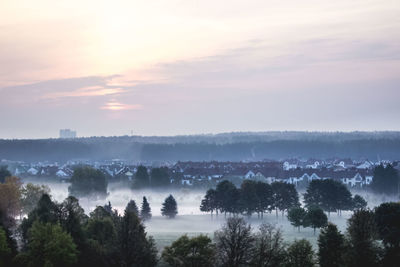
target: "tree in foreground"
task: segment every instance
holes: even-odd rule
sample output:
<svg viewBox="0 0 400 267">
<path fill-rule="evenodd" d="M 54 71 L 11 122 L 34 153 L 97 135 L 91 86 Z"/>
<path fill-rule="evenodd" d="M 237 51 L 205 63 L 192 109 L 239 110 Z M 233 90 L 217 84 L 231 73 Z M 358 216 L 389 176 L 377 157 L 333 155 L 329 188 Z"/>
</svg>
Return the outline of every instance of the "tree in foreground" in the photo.
<svg viewBox="0 0 400 267">
<path fill-rule="evenodd" d="M 143 199 L 140 212 L 140 217 L 143 221 L 150 220 L 152 216 L 151 211 L 151 209 L 146 197 L 144 195 Z"/>
<path fill-rule="evenodd" d="M 249 264 L 253 257 L 253 250 L 255 239 L 251 231 L 251 226 L 245 222 L 243 218 L 234 217 L 232 218 L 228 218 L 226 223 L 221 230 L 216 231 L 214 235 L 215 240 L 217 249 L 217 259 L 219 262 L 219 266 L 237 267 Z"/>
<path fill-rule="evenodd" d="M 328 222 L 328 219 L 326 215 L 322 209 L 316 206 L 313 206 L 308 209 L 308 210 L 304 220 L 304 225 L 312 227 L 314 230 L 314 234 L 315 236 L 316 228 L 320 228 L 326 226 Z"/>
<path fill-rule="evenodd" d="M 7 241 L 7 237 L 6 232 L 0 225 L 0 267 L 7 266 L 11 263 L 12 256 L 12 252 Z"/>
<path fill-rule="evenodd" d="M 190 238 L 185 235 L 175 241 L 169 246 L 165 247 L 162 254 L 162 259 L 170 265 L 174 267 L 204 267 L 213 266 L 215 263 L 215 245 L 212 243 L 210 238 L 204 235 L 201 235 L 196 237 Z"/>
<path fill-rule="evenodd" d="M 161 212 L 162 216 L 165 216 L 169 218 L 174 218 L 177 214 L 178 213 L 177 208 L 177 203 L 173 196 L 171 195 L 169 195 L 165 200 L 163 204 L 162 205 Z"/>
<path fill-rule="evenodd" d="M 136 215 L 140 215 L 139 214 L 138 208 L 135 201 L 134 200 L 130 200 L 127 205 L 126 208 L 126 210 L 130 212 L 134 212 Z"/>
<path fill-rule="evenodd" d="M 29 231 L 28 246 L 27 254 L 21 254 L 21 258 L 25 258 L 25 260 L 19 259 L 19 261 L 28 261 L 30 266 L 57 266 L 63 267 L 72 266 L 77 260 L 77 256 L 78 252 L 71 236 L 62 230 L 61 226 L 57 224 L 43 223 L 36 221 L 34 223 Z"/>
<path fill-rule="evenodd" d="M 376 240 L 377 232 L 377 227 L 374 219 L 374 213 L 369 210 L 357 210 L 348 221 L 347 233 L 348 237 L 348 246 L 346 249 L 347 252 L 345 256 L 346 265 L 351 266 L 377 266 L 379 262 L 379 253 L 380 253 L 378 244 Z"/>
<path fill-rule="evenodd" d="M 296 240 L 288 247 L 287 251 L 286 266 L 291 267 L 311 267 L 315 266 L 314 252 L 312 248 L 312 246 L 310 242 L 304 239 L 300 239 L 302 240 Z"/>
<path fill-rule="evenodd" d="M 384 203 L 379 206 L 375 209 L 375 222 L 377 227 L 377 231 L 380 238 L 383 242 L 385 249 L 383 262 L 385 266 L 397 266 L 400 261 L 400 203 Z"/>
<path fill-rule="evenodd" d="M 135 212 L 133 212 L 127 207 L 125 210 L 123 218 L 122 217 L 121 228 L 119 234 L 120 251 L 122 256 L 122 262 L 124 266 L 140 266 L 147 267 L 156 266 L 157 262 L 157 252 L 154 241 L 151 237 L 148 238 L 146 234 L 145 229 L 139 218 Z"/>
<path fill-rule="evenodd" d="M 70 180 L 71 184 L 68 189 L 70 194 L 78 197 L 81 196 L 103 196 L 107 195 L 107 187 L 108 183 L 105 174 L 101 171 L 89 166 L 84 166 L 82 167 L 77 167 L 74 171 L 72 176 Z"/>
<path fill-rule="evenodd" d="M 293 226 L 298 228 L 298 232 L 300 232 L 300 226 L 304 226 L 305 225 L 304 221 L 306 217 L 307 213 L 304 208 L 300 207 L 296 207 L 289 209 L 288 214 L 287 216 L 289 221 L 290 221 Z"/>
<path fill-rule="evenodd" d="M 260 225 L 259 232 L 255 234 L 255 240 L 253 253 L 250 265 L 260 267 L 271 267 L 282 266 L 286 255 L 285 250 L 285 246 L 283 240 L 282 234 L 280 229 L 270 224 L 265 223 Z"/>
<path fill-rule="evenodd" d="M 344 265 L 344 261 L 343 256 L 345 252 L 345 240 L 343 235 L 338 231 L 337 226 L 329 222 L 326 227 L 322 228 L 320 234 L 318 238 L 318 255 L 319 265 L 322 267 L 340 267 Z"/>
<path fill-rule="evenodd" d="M 0 211 L 4 220 L 14 221 L 15 216 L 20 215 L 21 207 L 20 203 L 21 193 L 20 189 L 22 184 L 21 180 L 18 177 L 12 176 L 6 178 L 4 183 L 0 183 Z"/>
</svg>

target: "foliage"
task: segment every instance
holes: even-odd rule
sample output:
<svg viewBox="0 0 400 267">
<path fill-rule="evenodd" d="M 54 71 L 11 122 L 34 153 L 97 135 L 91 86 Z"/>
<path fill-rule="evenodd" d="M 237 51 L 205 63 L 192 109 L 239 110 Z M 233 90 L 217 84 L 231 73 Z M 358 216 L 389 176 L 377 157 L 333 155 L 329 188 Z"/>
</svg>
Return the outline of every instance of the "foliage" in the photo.
<svg viewBox="0 0 400 267">
<path fill-rule="evenodd" d="M 310 243 L 310 242 L 304 239 L 300 239 L 302 240 L 296 240 L 288 247 L 287 252 L 286 266 L 295 267 L 311 267 L 315 266 L 314 252 Z"/>
<path fill-rule="evenodd" d="M 144 195 L 143 199 L 140 212 L 140 217 L 143 221 L 150 220 L 152 216 L 151 211 L 150 204 L 148 202 L 146 197 Z"/>
<path fill-rule="evenodd" d="M 178 213 L 177 208 L 177 203 L 175 199 L 172 195 L 169 195 L 165 200 L 162 205 L 161 212 L 162 216 L 166 216 L 169 218 L 174 218 L 177 214 Z"/>
<path fill-rule="evenodd" d="M 141 266 L 145 267 L 150 266 L 155 266 L 157 262 L 157 253 L 154 242 L 153 238 L 147 238 L 146 235 L 145 229 L 138 216 L 133 212 L 126 208 L 121 223 L 121 228 L 119 234 L 119 238 L 120 250 L 122 258 L 122 261 L 125 266 Z"/>
<path fill-rule="evenodd" d="M 357 194 L 355 195 L 354 196 L 352 202 L 353 202 L 352 207 L 353 205 L 353 210 L 365 209 L 367 206 L 367 201 L 361 196 Z"/>
<path fill-rule="evenodd" d="M 162 168 L 154 168 L 151 170 L 150 177 L 151 177 L 150 182 L 152 187 L 162 187 L 169 186 L 170 184 L 170 179 L 169 177 L 168 168 L 164 167 L 160 167 Z"/>
<path fill-rule="evenodd" d="M 281 230 L 270 224 L 265 223 L 260 225 L 258 234 L 256 232 L 255 239 L 254 248 L 250 265 L 260 267 L 269 267 L 282 266 L 286 256 L 285 245 L 283 241 Z"/>
<path fill-rule="evenodd" d="M 12 175 L 8 169 L 7 167 L 9 166 L 2 165 L 1 167 L 0 165 L 0 183 L 4 183 L 6 178 L 12 176 Z"/>
<path fill-rule="evenodd" d="M 219 266 L 236 267 L 248 264 L 252 259 L 252 255 L 255 239 L 251 232 L 251 226 L 246 223 L 243 218 L 234 217 L 232 218 L 228 218 L 226 223 L 221 230 L 216 231 L 214 235 L 215 240 L 218 254 L 217 259 L 219 262 Z"/>
<path fill-rule="evenodd" d="M 394 195 L 395 194 L 399 194 L 400 182 L 400 180 L 398 172 L 393 167 L 390 163 L 385 168 L 382 164 L 374 168 L 373 178 L 372 182 L 370 186 L 373 192 L 378 193 L 390 194 Z"/>
<path fill-rule="evenodd" d="M 239 191 L 233 183 L 229 181 L 226 180 L 219 182 L 216 188 L 216 195 L 218 206 L 221 212 L 228 213 L 238 213 L 239 209 L 238 203 L 239 195 Z"/>
<path fill-rule="evenodd" d="M 320 234 L 318 238 L 318 249 L 319 247 L 318 253 L 319 265 L 322 267 L 340 267 L 344 265 L 344 261 L 343 256 L 345 252 L 345 240 L 343 235 L 338 231 L 337 226 L 329 222 L 326 227 L 322 228 Z"/>
<path fill-rule="evenodd" d="M 384 264 L 386 266 L 395 266 L 399 263 L 400 259 L 400 203 L 390 202 L 392 203 L 384 203 L 379 206 L 375 209 L 375 221 L 377 229 L 378 234 L 383 243 L 385 247 Z"/>
<path fill-rule="evenodd" d="M 216 190 L 212 189 L 208 189 L 204 198 L 202 199 L 200 207 L 200 211 L 207 212 L 211 212 L 211 216 L 215 210 L 218 214 L 218 209 L 217 194 Z"/>
<path fill-rule="evenodd" d="M 0 184 L 0 211 L 4 220 L 12 219 L 20 214 L 21 208 L 20 201 L 21 195 L 21 191 L 20 189 L 22 184 L 19 178 L 14 176 L 6 178 L 4 183 Z"/>
<path fill-rule="evenodd" d="M 304 220 L 304 225 L 307 226 L 311 226 L 314 230 L 314 235 L 315 233 L 316 228 L 320 228 L 326 226 L 328 221 L 327 217 L 323 210 L 317 206 L 313 206 L 309 207 L 305 217 Z"/>
<path fill-rule="evenodd" d="M 136 188 L 145 188 L 150 186 L 150 178 L 146 167 L 142 165 L 141 165 L 139 166 L 138 166 L 136 174 L 135 173 L 134 186 Z"/>
<path fill-rule="evenodd" d="M 107 193 L 107 183 L 108 185 L 107 179 L 104 173 L 100 170 L 87 166 L 82 166 L 75 169 L 73 174 L 70 180 L 71 184 L 68 189 L 70 194 L 76 196 L 83 196 L 100 195 L 105 196 Z"/>
<path fill-rule="evenodd" d="M 36 206 L 43 194 L 50 194 L 50 188 L 46 185 L 35 185 L 31 183 L 27 184 L 21 188 L 21 198 L 22 212 L 26 214 L 27 214 L 33 210 Z"/>
<path fill-rule="evenodd" d="M 378 244 L 376 240 L 377 234 L 377 227 L 375 221 L 375 217 L 373 212 L 369 210 L 358 210 L 353 213 L 352 217 L 348 221 L 347 234 L 348 246 L 346 250 L 349 253 L 346 253 L 346 264 L 349 266 L 377 266 L 379 261 L 379 249 Z"/>
<path fill-rule="evenodd" d="M 289 209 L 288 214 L 287 216 L 289 221 L 290 221 L 293 226 L 298 228 L 298 231 L 300 231 L 300 226 L 304 226 L 305 224 L 304 220 L 305 220 L 307 213 L 304 208 L 300 207 L 296 207 Z"/>
<path fill-rule="evenodd" d="M 7 263 L 9 263 L 11 256 L 11 249 L 8 244 L 7 240 L 7 236 L 5 231 L 0 225 L 0 267 L 7 266 Z"/>
<path fill-rule="evenodd" d="M 29 231 L 28 248 L 27 255 L 29 259 L 30 266 L 34 267 L 51 266 L 70 266 L 76 262 L 78 252 L 71 236 L 62 230 L 61 226 L 57 224 L 43 223 L 35 221 Z"/>
<path fill-rule="evenodd" d="M 135 201 L 134 200 L 130 200 L 127 205 L 126 208 L 126 209 L 128 212 L 132 212 L 136 214 L 136 215 L 140 215 L 139 214 L 138 208 Z"/>
<path fill-rule="evenodd" d="M 300 206 L 298 193 L 293 184 L 289 184 L 281 182 L 275 182 L 271 184 L 271 185 L 273 193 L 274 203 L 274 207 L 278 210 L 282 211 L 282 216 L 284 212 L 284 211 L 289 209 L 293 207 L 297 207 Z"/>
<path fill-rule="evenodd" d="M 350 191 L 348 190 L 346 186 L 339 182 L 331 179 L 326 179 L 324 180 L 315 180 L 311 181 L 304 196 L 304 200 L 306 207 L 315 205 L 321 207 L 325 211 L 329 213 L 332 212 L 344 210 L 350 210 L 353 204 Z"/>
<path fill-rule="evenodd" d="M 209 237 L 202 235 L 196 236 L 198 237 L 188 238 L 187 235 L 183 235 L 169 246 L 165 247 L 163 251 L 162 256 L 163 260 L 173 267 L 206 267 L 213 266 L 215 262 L 215 245 L 211 241 Z"/>
<path fill-rule="evenodd" d="M 244 212 L 247 216 L 251 216 L 257 209 L 259 205 L 259 198 L 257 192 L 257 182 L 250 180 L 246 180 L 242 182 L 240 189 L 240 205 L 239 203 L 242 212 Z"/>
</svg>

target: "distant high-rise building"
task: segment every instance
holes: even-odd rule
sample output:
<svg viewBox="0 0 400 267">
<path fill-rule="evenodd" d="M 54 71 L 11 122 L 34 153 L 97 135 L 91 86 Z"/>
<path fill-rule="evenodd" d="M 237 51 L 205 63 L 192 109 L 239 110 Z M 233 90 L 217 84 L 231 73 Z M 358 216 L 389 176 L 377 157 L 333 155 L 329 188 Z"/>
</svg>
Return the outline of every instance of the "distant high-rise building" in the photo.
<svg viewBox="0 0 400 267">
<path fill-rule="evenodd" d="M 76 136 L 76 131 L 73 131 L 69 129 L 60 129 L 59 134 L 59 138 L 75 138 Z"/>
</svg>

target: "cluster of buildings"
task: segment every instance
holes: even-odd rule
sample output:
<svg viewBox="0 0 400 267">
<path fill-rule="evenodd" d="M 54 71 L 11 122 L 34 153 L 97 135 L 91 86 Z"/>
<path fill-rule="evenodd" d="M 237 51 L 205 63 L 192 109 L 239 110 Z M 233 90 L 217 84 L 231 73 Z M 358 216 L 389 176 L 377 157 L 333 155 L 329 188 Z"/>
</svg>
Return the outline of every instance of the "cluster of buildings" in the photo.
<svg viewBox="0 0 400 267">
<path fill-rule="evenodd" d="M 373 181 L 373 169 L 380 164 L 392 164 L 396 169 L 400 170 L 400 162 L 379 161 L 375 162 L 367 160 L 361 162 L 357 162 L 347 159 L 336 159 L 328 161 L 324 160 L 308 160 L 304 161 L 295 159 L 280 161 L 240 162 L 219 162 L 215 161 L 205 162 L 178 162 L 168 166 L 171 183 L 178 184 L 185 186 L 191 186 L 203 183 L 215 184 L 222 180 L 226 179 L 236 181 L 241 181 L 245 179 L 249 179 L 271 183 L 277 181 L 293 184 L 299 187 L 305 187 L 311 180 L 326 179 L 332 179 L 337 180 L 351 187 L 362 187 L 367 186 Z M 44 178 L 55 179 L 66 181 L 72 176 L 74 167 L 81 164 L 90 165 L 104 172 L 110 180 L 133 180 L 139 164 L 132 164 L 119 160 L 113 160 L 101 163 L 79 162 L 71 162 L 61 165 L 54 163 L 44 163 L 30 164 L 19 162 L 8 162 L 4 161 L 0 163 L 2 165 L 8 165 L 10 170 L 16 175 L 25 178 Z M 148 166 L 149 171 L 153 166 Z"/>
</svg>

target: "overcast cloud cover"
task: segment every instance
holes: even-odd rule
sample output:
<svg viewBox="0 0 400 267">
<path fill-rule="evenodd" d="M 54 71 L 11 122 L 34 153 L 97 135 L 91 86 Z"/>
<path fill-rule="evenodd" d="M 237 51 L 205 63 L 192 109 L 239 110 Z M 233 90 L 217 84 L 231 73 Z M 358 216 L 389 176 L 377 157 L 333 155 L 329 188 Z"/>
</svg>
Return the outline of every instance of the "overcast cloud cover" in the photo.
<svg viewBox="0 0 400 267">
<path fill-rule="evenodd" d="M 280 1 L 91 1 L 3 0 L 0 4 L 0 119 L 2 123 L 0 138 L 33 138 L 56 137 L 60 128 L 76 129 L 79 136 L 131 134 L 162 135 L 223 132 L 230 131 L 304 130 L 400 130 L 400 0 Z"/>
</svg>

